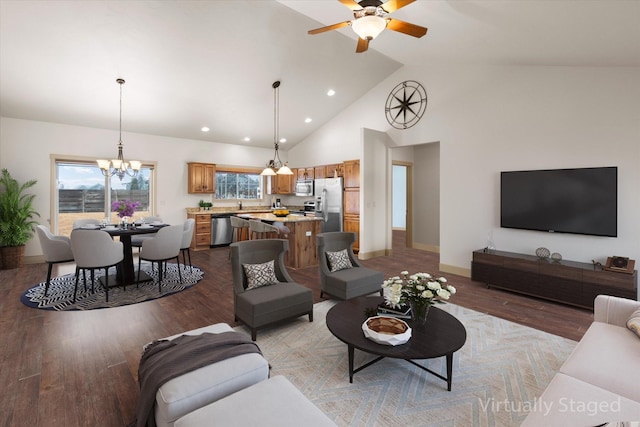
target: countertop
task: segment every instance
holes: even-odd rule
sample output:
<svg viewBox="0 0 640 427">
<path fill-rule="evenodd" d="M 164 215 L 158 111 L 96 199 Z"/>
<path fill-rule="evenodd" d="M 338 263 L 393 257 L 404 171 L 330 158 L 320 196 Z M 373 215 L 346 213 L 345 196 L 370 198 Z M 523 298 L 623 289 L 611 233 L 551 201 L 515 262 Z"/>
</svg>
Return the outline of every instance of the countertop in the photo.
<svg viewBox="0 0 640 427">
<path fill-rule="evenodd" d="M 269 212 L 248 212 L 243 210 L 243 211 L 236 212 L 237 216 L 242 218 L 249 219 L 255 219 L 268 221 L 275 222 L 300 222 L 317 221 L 321 221 L 323 218 L 312 216 L 308 216 L 297 214 L 291 214 L 284 217 L 278 217 L 273 214 Z"/>
</svg>

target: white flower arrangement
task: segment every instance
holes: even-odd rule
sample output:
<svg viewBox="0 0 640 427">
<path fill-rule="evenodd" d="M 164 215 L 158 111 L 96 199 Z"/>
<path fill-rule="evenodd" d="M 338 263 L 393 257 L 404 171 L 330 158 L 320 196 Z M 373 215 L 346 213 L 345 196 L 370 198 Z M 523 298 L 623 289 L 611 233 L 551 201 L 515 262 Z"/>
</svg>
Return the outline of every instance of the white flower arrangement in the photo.
<svg viewBox="0 0 640 427">
<path fill-rule="evenodd" d="M 435 303 L 443 303 L 456 293 L 456 288 L 448 283 L 446 278 L 442 277 L 434 278 L 431 274 L 420 272 L 411 275 L 406 271 L 402 271 L 399 276 L 395 276 L 385 280 L 382 286 L 386 290 L 385 295 L 385 300 L 387 305 L 393 308 L 399 308 L 412 302 L 422 304 L 431 305 Z"/>
</svg>

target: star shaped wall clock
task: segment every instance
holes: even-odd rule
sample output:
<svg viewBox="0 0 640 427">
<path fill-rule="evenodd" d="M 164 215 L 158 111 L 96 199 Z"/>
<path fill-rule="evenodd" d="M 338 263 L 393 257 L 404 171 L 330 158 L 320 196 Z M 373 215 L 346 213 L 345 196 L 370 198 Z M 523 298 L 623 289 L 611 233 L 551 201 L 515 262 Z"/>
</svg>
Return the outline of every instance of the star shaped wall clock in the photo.
<svg viewBox="0 0 640 427">
<path fill-rule="evenodd" d="M 399 129 L 406 129 L 415 125 L 423 115 L 426 109 L 427 103 L 427 96 L 426 91 L 420 83 L 412 80 L 407 80 L 394 87 L 387 98 L 385 106 L 385 112 L 387 120 L 392 127 Z"/>
</svg>

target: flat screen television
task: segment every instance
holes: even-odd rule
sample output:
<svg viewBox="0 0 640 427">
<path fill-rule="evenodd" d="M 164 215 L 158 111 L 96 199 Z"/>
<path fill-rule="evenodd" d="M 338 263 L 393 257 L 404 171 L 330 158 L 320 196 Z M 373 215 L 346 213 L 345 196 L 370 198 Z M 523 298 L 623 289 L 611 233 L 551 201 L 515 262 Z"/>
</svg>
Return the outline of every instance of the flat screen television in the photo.
<svg viewBox="0 0 640 427">
<path fill-rule="evenodd" d="M 508 228 L 602 236 L 617 237 L 617 167 L 587 168 L 501 172 L 501 190 L 500 205 L 501 227 Z"/>
</svg>

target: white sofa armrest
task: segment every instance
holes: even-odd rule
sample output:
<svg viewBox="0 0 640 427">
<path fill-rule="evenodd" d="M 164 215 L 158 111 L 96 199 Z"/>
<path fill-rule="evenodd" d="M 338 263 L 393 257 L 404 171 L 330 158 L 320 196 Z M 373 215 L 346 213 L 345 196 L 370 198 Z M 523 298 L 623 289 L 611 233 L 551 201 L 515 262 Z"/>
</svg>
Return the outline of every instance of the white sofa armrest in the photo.
<svg viewBox="0 0 640 427">
<path fill-rule="evenodd" d="M 640 308 L 640 302 L 629 299 L 605 295 L 598 295 L 595 300 L 594 305 L 594 321 L 606 323 L 617 326 L 626 327 L 626 323 L 631 314 L 637 309 Z"/>
</svg>

